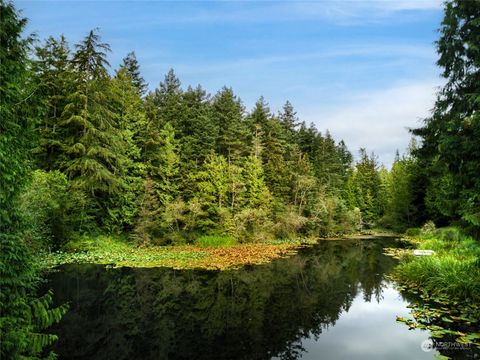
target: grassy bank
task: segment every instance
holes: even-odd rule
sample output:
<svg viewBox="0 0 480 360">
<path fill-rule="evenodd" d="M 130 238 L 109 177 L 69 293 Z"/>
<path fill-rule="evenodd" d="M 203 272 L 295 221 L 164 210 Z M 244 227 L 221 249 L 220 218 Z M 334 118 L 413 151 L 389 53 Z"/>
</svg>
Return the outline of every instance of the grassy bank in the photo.
<svg viewBox="0 0 480 360">
<path fill-rule="evenodd" d="M 51 268 L 59 265 L 71 263 L 92 263 L 110 265 L 116 267 L 169 267 L 177 269 L 225 269 L 236 268 L 246 265 L 266 263 L 280 257 L 296 253 L 296 249 L 306 242 L 297 240 L 255 244 L 237 244 L 231 237 L 213 236 L 202 236 L 193 245 L 159 246 L 150 246 L 146 247 L 136 246 L 131 243 L 120 238 L 108 236 L 99 236 L 95 238 L 86 238 L 69 244 L 64 250 L 43 254 L 40 258 L 40 266 L 44 268 Z"/>
<path fill-rule="evenodd" d="M 396 278 L 403 283 L 411 284 L 430 292 L 439 294 L 463 301 L 480 303 L 480 242 L 464 234 L 458 228 L 443 228 L 419 234 L 411 238 L 418 248 L 424 250 L 435 250 L 435 256 L 409 257 L 404 258 L 395 271 Z"/>
<path fill-rule="evenodd" d="M 403 255 L 399 264 L 394 271 L 393 277 L 401 291 L 405 294 L 412 296 L 414 307 L 412 311 L 415 321 L 400 318 L 411 327 L 426 328 L 432 331 L 432 336 L 439 338 L 447 337 L 460 343 L 469 344 L 480 347 L 480 336 L 478 332 L 480 321 L 480 242 L 465 234 L 457 228 L 450 227 L 439 229 L 427 229 L 423 231 L 411 231 L 407 237 L 418 249 L 435 251 L 435 255 L 415 257 L 410 254 Z"/>
</svg>

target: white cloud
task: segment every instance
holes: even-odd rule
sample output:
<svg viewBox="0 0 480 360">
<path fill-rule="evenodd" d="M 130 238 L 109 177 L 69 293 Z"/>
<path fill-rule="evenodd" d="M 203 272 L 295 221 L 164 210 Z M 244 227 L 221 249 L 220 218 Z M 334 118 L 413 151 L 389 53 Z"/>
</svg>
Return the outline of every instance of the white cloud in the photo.
<svg viewBox="0 0 480 360">
<path fill-rule="evenodd" d="M 328 108 L 322 107 L 306 109 L 299 114 L 307 121 L 315 123 L 319 129 L 329 129 L 336 139 L 343 139 L 351 151 L 356 155 L 359 148 L 364 147 L 369 151 L 373 151 L 379 156 L 379 160 L 387 166 L 391 166 L 397 148 L 401 153 L 408 145 L 411 136 L 408 129 L 418 127 L 421 123 L 421 119 L 427 117 L 434 104 L 436 90 L 441 83 L 437 81 L 426 81 L 399 85 L 386 89 L 368 93 L 358 94 L 346 102 L 337 104 Z"/>
</svg>

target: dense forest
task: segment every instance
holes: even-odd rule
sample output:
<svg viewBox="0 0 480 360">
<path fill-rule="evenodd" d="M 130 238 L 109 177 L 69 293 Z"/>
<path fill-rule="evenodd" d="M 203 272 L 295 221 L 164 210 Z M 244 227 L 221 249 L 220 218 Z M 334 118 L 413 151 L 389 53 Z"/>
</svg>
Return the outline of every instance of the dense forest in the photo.
<svg viewBox="0 0 480 360">
<path fill-rule="evenodd" d="M 0 2 L 0 235 L 2 247 L 0 263 L 2 354 L 36 354 L 52 339 L 38 335 L 37 331 L 59 319 L 64 308 L 48 310 L 51 294 L 33 301 L 30 297 L 37 281 L 33 258 L 35 252 L 61 249 L 80 238 L 102 233 L 119 235 L 140 246 L 194 243 L 197 237 L 204 234 L 228 236 L 240 243 L 309 236 L 320 237 L 340 235 L 374 227 L 385 227 L 400 231 L 432 220 L 438 225 L 457 223 L 478 234 L 480 226 L 480 48 L 480 5 L 474 1 L 454 1 L 447 4 L 437 47 L 445 84 L 439 92 L 433 112 L 420 128 L 413 130 L 414 137 L 404 156 L 397 155 L 391 170 L 382 166 L 375 155 L 360 148 L 356 162 L 343 140 L 337 141 L 327 130 L 323 132 L 299 119 L 292 104 L 287 101 L 280 112 L 274 114 L 262 96 L 252 109 L 247 109 L 230 87 L 224 87 L 211 96 L 200 85 L 184 87 L 171 69 L 155 89 L 149 91 L 134 52 L 128 53 L 116 70 L 108 63 L 109 45 L 102 41 L 98 29 L 90 30 L 81 42 L 71 45 L 64 36 L 39 41 L 23 33 L 26 22 L 10 2 Z M 29 341 L 35 334 L 38 342 Z"/>
</svg>

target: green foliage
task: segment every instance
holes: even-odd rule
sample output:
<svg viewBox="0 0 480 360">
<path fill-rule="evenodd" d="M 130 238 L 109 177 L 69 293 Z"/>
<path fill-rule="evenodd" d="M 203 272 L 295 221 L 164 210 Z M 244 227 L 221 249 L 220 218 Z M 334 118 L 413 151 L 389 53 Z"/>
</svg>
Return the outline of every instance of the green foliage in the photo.
<svg viewBox="0 0 480 360">
<path fill-rule="evenodd" d="M 421 229 L 419 228 L 407 228 L 405 231 L 405 235 L 410 236 L 417 236 L 421 234 Z"/>
<path fill-rule="evenodd" d="M 382 180 L 386 191 L 385 208 L 384 215 L 381 221 L 384 226 L 395 228 L 397 230 L 403 230 L 409 226 L 418 225 L 418 207 L 415 201 L 416 197 L 415 189 L 419 180 L 417 175 L 420 171 L 417 160 L 409 155 L 403 158 L 397 157 L 390 172 L 386 173 Z"/>
<path fill-rule="evenodd" d="M 287 239 L 295 237 L 302 232 L 302 230 L 307 222 L 307 218 L 299 214 L 294 206 L 289 206 L 284 212 L 277 215 L 274 228 L 276 238 L 283 239 Z"/>
<path fill-rule="evenodd" d="M 454 337 L 456 342 L 467 344 L 475 342 L 476 337 L 474 324 L 478 322 L 480 314 L 478 305 L 480 301 L 480 246 L 478 242 L 458 228 L 453 227 L 437 229 L 429 223 L 416 238 L 419 249 L 434 250 L 435 254 L 431 256 L 410 257 L 406 258 L 394 269 L 393 279 L 399 284 L 399 289 L 408 294 L 415 296 L 412 313 L 416 319 L 405 322 L 411 327 L 431 330 L 434 337 L 441 338 L 447 335 Z M 455 322 L 455 328 L 450 326 Z"/>
<path fill-rule="evenodd" d="M 149 178 L 146 178 L 144 185 L 144 192 L 140 201 L 140 208 L 136 223 L 131 236 L 136 243 L 146 245 L 152 243 L 152 241 L 160 235 L 160 230 L 159 217 L 161 213 L 160 201 L 155 190 L 153 181 Z"/>
<path fill-rule="evenodd" d="M 0 357 L 7 359 L 39 358 L 43 350 L 55 340 L 54 336 L 38 333 L 44 328 L 59 320 L 67 308 L 50 309 L 51 294 L 35 299 L 34 294 L 37 277 L 32 256 L 21 234 L 27 226 L 18 206 L 18 198 L 25 185 L 29 169 L 27 161 L 32 147 L 34 118 L 37 102 L 31 97 L 35 91 L 27 80 L 30 78 L 27 55 L 30 41 L 20 38 L 26 24 L 26 19 L 20 18 L 13 4 L 1 0 L 0 5 L 0 162 L 0 327 Z"/>
<path fill-rule="evenodd" d="M 204 235 L 200 237 L 193 243 L 196 245 L 200 247 L 225 247 L 232 246 L 236 244 L 236 240 L 232 236 L 226 235 Z"/>
<path fill-rule="evenodd" d="M 214 96 L 212 103 L 212 120 L 218 130 L 218 134 L 216 142 L 216 152 L 231 161 L 237 161 L 239 158 L 247 153 L 246 139 L 248 134 L 246 124 L 241 120 L 244 112 L 244 108 L 240 100 L 234 94 L 231 88 L 224 87 Z"/>
<path fill-rule="evenodd" d="M 437 255 L 420 257 L 407 262 L 403 262 L 396 268 L 396 275 L 400 280 L 412 282 L 432 294 L 440 294 L 463 301 L 480 302 L 480 269 L 478 265 L 480 257 L 480 246 L 476 240 L 464 233 L 458 228 L 451 227 L 436 229 L 419 235 L 420 243 L 419 248 L 434 250 Z"/>
<path fill-rule="evenodd" d="M 264 180 L 264 173 L 262 165 L 260 161 L 257 157 L 250 155 L 245 161 L 243 165 L 244 169 L 244 182 L 245 186 L 244 201 L 247 207 L 256 208 L 267 208 L 270 206 L 271 196 L 270 192 Z"/>
<path fill-rule="evenodd" d="M 131 51 L 133 52 L 128 53 L 126 57 L 124 58 L 120 67 L 120 71 L 125 70 L 128 74 L 132 80 L 133 84 L 140 95 L 144 95 L 147 91 L 148 86 L 145 81 L 141 74 L 140 70 L 140 66 L 136 57 L 135 52 Z"/>
<path fill-rule="evenodd" d="M 415 152 L 420 161 L 420 166 L 424 168 L 430 180 L 427 186 L 427 205 L 436 220 L 449 221 L 461 219 L 477 228 L 480 224 L 480 152 L 480 103 L 479 99 L 480 85 L 480 50 L 477 44 L 480 42 L 480 7 L 477 1 L 467 1 L 453 0 L 445 3 L 445 12 L 440 31 L 440 37 L 437 42 L 438 64 L 446 81 L 438 95 L 431 117 L 425 119 L 424 126 L 412 132 L 422 137 L 422 146 Z"/>
<path fill-rule="evenodd" d="M 373 153 L 369 156 L 364 149 L 360 149 L 360 158 L 357 162 L 354 170 L 350 175 L 347 182 L 347 200 L 350 207 L 361 209 L 363 223 L 368 226 L 373 226 L 378 220 L 383 213 L 382 209 L 383 207 L 381 196 L 381 178 L 378 169 L 377 159 Z"/>
<path fill-rule="evenodd" d="M 23 197 L 23 210 L 31 220 L 32 227 L 26 235 L 38 239 L 39 247 L 58 246 L 87 232 L 127 234 L 138 245 L 192 243 L 201 233 L 227 233 L 242 242 L 270 240 L 276 235 L 294 237 L 296 232 L 313 236 L 345 233 L 359 229 L 360 217 L 373 223 L 380 215 L 382 198 L 376 189 L 378 173 L 375 161 L 365 155 L 352 176 L 351 169 L 352 156 L 342 141 L 336 142 L 327 130 L 323 136 L 312 124 L 309 128 L 300 122 L 291 103 L 287 102 L 278 116 L 272 114 L 264 97 L 259 99 L 250 113 L 246 114 L 242 102 L 230 88 L 224 87 L 212 98 L 201 86 L 184 88 L 172 69 L 156 89 L 145 97 L 146 85 L 134 52 L 128 54 L 113 77 L 109 75 L 107 57 L 110 49 L 94 28 L 71 52 L 65 37 L 51 38 L 36 49 L 37 60 L 32 67 L 35 81 L 40 83 L 39 102 L 41 110 L 37 130 L 40 138 L 35 150 L 36 165 L 46 172 L 37 172 L 29 189 Z M 374 166 L 367 171 L 369 160 Z"/>
<path fill-rule="evenodd" d="M 170 123 L 166 123 L 164 127 L 160 132 L 160 138 L 161 144 L 158 153 L 158 162 L 154 170 L 152 168 L 152 176 L 154 176 L 155 186 L 161 204 L 165 206 L 171 202 L 178 194 L 179 168 L 179 158 L 177 144 L 175 140 L 175 135 L 174 130 Z"/>
<path fill-rule="evenodd" d="M 66 176 L 57 170 L 51 172 L 47 172 L 40 170 L 35 170 L 32 175 L 32 180 L 20 197 L 20 201 L 19 208 L 23 215 L 28 225 L 24 231 L 24 235 L 31 246 L 38 249 L 44 247 L 57 248 L 67 241 L 68 238 L 78 231 L 88 231 L 92 226 L 92 220 L 82 208 L 88 208 L 87 198 L 83 194 L 78 191 L 72 190 Z"/>
</svg>

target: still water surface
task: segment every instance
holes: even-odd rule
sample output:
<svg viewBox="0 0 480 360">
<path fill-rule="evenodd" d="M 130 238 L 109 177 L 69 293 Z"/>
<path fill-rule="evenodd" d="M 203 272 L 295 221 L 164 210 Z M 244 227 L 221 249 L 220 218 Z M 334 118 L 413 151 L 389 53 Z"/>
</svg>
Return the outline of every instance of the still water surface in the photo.
<svg viewBox="0 0 480 360">
<path fill-rule="evenodd" d="M 396 246 L 395 239 L 325 241 L 312 248 L 302 249 L 298 255 L 278 260 L 266 265 L 254 266 L 232 271 L 181 271 L 161 268 L 149 269 L 128 268 L 110 269 L 96 265 L 65 265 L 49 276 L 47 287 L 53 289 L 57 303 L 70 302 L 70 311 L 53 331 L 60 337 L 55 349 L 60 359 L 333 359 L 433 359 L 436 351 L 423 352 L 420 344 L 429 338 L 428 332 L 420 330 L 410 331 L 404 324 L 395 322 L 396 316 L 408 316 L 408 303 L 385 278 L 395 264 L 394 260 L 382 254 L 383 246 Z"/>
</svg>

